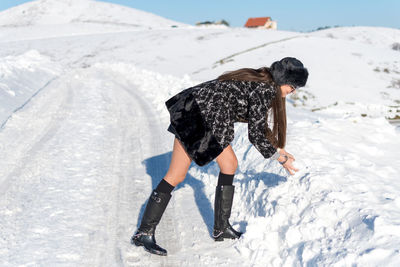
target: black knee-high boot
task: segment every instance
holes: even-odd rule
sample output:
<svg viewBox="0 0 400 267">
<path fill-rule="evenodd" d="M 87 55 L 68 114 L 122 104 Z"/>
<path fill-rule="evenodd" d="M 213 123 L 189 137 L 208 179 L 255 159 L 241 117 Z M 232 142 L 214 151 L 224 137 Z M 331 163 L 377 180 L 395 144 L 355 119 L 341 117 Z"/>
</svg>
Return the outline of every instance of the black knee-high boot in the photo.
<svg viewBox="0 0 400 267">
<path fill-rule="evenodd" d="M 171 194 L 167 193 L 159 192 L 153 190 L 148 201 L 140 226 L 136 233 L 131 237 L 131 243 L 137 246 L 144 246 L 145 250 L 151 253 L 159 255 L 166 256 L 167 255 L 167 251 L 156 244 L 155 235 L 155 231 L 156 227 L 160 221 L 163 214 L 166 208 L 171 197 Z"/>
<path fill-rule="evenodd" d="M 243 234 L 233 229 L 229 222 L 233 200 L 234 190 L 235 187 L 231 185 L 221 185 L 216 187 L 215 199 L 214 208 L 215 206 L 214 215 L 214 226 L 213 237 L 215 241 L 222 241 L 225 239 L 223 238 L 236 239 L 238 238 Z"/>
</svg>

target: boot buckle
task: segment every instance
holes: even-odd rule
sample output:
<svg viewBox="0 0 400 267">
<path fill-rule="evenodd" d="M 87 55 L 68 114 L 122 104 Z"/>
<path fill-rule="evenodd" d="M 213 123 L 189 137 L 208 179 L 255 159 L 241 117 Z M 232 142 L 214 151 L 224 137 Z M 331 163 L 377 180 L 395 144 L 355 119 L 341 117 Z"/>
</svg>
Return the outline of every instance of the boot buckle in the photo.
<svg viewBox="0 0 400 267">
<path fill-rule="evenodd" d="M 161 203 L 161 198 L 157 196 L 157 192 L 154 191 L 152 195 L 151 196 L 152 199 L 157 203 Z"/>
<path fill-rule="evenodd" d="M 225 232 L 221 231 L 214 230 L 213 235 L 212 233 L 213 237 L 213 238 L 217 238 L 221 236 L 221 235 Z M 215 234 L 216 233 L 218 234 Z"/>
<path fill-rule="evenodd" d="M 150 232 L 138 231 L 137 230 L 137 234 L 136 232 L 133 237 L 136 238 L 140 238 L 142 236 L 151 236 L 154 234 Z"/>
<path fill-rule="evenodd" d="M 161 203 L 161 198 L 160 197 L 152 196 L 150 197 L 157 203 Z"/>
</svg>

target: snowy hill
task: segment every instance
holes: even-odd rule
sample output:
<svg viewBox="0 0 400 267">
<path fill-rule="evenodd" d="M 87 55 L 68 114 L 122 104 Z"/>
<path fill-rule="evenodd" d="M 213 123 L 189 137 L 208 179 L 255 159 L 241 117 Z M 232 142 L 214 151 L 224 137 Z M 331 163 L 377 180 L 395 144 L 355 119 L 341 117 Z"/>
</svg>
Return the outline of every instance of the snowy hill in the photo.
<svg viewBox="0 0 400 267">
<path fill-rule="evenodd" d="M 0 12 L 0 28 L 2 28 L 0 35 L 2 42 L 25 39 L 51 38 L 57 36 L 64 36 L 123 31 L 133 31 L 142 29 L 146 29 L 178 27 L 188 27 L 188 25 L 163 18 L 154 14 L 147 12 L 114 4 L 91 0 L 36 0 Z M 35 34 L 32 34 L 32 27 L 36 29 Z"/>
<path fill-rule="evenodd" d="M 395 29 L 379 27 L 337 27 L 339 28 L 334 28 L 318 31 L 312 33 L 313 36 L 321 36 L 330 38 L 361 42 L 363 43 L 381 47 L 386 47 L 390 48 L 394 42 L 400 42 L 399 30 Z"/>
<path fill-rule="evenodd" d="M 349 27 L 306 33 L 225 28 L 169 27 L 178 24 L 141 11 L 93 1 L 41 1 L 26 4 L 0 13 L 0 134 L 0 266 L 315 266 L 398 266 L 400 262 L 400 187 L 398 171 L 400 164 L 400 129 L 386 119 L 400 116 L 399 69 L 400 52 L 390 47 L 400 39 L 400 30 L 368 27 Z M 240 67 L 259 67 L 267 65 L 285 56 L 293 56 L 302 60 L 310 72 L 308 84 L 288 99 L 288 151 L 294 154 L 299 172 L 291 177 L 275 162 L 264 159 L 248 141 L 246 124 L 236 124 L 232 146 L 240 163 L 233 182 L 236 187 L 231 223 L 245 233 L 240 240 L 217 243 L 210 238 L 213 221 L 213 201 L 219 168 L 215 162 L 203 167 L 192 164 L 186 179 L 175 191 L 156 233 L 158 243 L 168 249 L 169 257 L 157 257 L 131 245 L 128 240 L 136 228 L 147 198 L 167 170 L 171 155 L 173 137 L 167 130 L 169 119 L 164 102 L 182 89 Z"/>
<path fill-rule="evenodd" d="M 172 21 L 150 13 L 114 4 L 90 0 L 37 0 L 15 7 L 11 8 L 0 13 L 0 26 L 18 27 L 23 26 L 48 25 L 75 23 L 89 23 L 133 27 L 151 28 L 156 27 L 168 27 L 174 25 L 184 25 L 184 24 Z"/>
</svg>

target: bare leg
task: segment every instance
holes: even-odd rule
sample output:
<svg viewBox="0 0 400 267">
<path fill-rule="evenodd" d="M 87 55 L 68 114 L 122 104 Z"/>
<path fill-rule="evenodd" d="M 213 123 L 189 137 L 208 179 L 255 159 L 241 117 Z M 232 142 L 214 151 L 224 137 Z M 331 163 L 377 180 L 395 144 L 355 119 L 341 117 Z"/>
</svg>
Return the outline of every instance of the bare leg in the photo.
<svg viewBox="0 0 400 267">
<path fill-rule="evenodd" d="M 169 169 L 164 178 L 164 180 L 168 182 L 170 184 L 175 187 L 176 186 L 185 179 L 188 170 L 192 160 L 184 149 L 182 145 L 179 140 L 175 137 L 171 161 L 170 164 Z"/>
<path fill-rule="evenodd" d="M 219 166 L 221 172 L 225 174 L 235 174 L 235 172 L 238 166 L 238 161 L 236 156 L 231 146 L 232 145 L 228 145 L 223 151 L 216 159 L 217 162 Z"/>
</svg>

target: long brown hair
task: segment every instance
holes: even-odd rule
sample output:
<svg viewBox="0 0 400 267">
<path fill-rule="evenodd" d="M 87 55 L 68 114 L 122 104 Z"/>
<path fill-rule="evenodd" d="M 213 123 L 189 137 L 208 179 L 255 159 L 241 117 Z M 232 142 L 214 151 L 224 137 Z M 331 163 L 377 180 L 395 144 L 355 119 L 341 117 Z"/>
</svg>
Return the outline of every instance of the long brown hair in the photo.
<svg viewBox="0 0 400 267">
<path fill-rule="evenodd" d="M 283 98 L 279 86 L 274 83 L 271 73 L 267 67 L 263 67 L 256 69 L 248 68 L 244 68 L 222 74 L 217 78 L 219 81 L 236 80 L 243 81 L 247 81 L 266 82 L 271 84 L 275 87 L 276 91 L 276 95 L 271 104 L 270 109 L 266 111 L 265 117 L 266 123 L 265 136 L 271 143 L 275 147 L 284 148 L 286 141 L 286 128 L 287 124 L 286 117 L 286 113 L 285 98 Z M 269 110 L 272 109 L 273 126 L 272 130 L 268 127 L 269 117 Z"/>
</svg>

